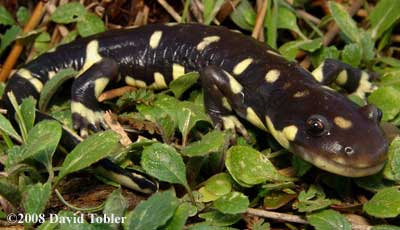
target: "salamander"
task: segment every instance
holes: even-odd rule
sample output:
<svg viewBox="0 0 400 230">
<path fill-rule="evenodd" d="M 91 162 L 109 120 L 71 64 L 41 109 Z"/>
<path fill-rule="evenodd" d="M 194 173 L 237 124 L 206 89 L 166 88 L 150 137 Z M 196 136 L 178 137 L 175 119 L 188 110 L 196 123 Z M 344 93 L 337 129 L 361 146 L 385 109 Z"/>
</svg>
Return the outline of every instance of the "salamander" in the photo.
<svg viewBox="0 0 400 230">
<path fill-rule="evenodd" d="M 311 73 L 294 62 L 286 60 L 277 51 L 250 37 L 220 26 L 207 26 L 199 24 L 152 24 L 132 29 L 110 31 L 62 45 L 26 64 L 13 74 L 9 80 L 2 99 L 4 108 L 12 110 L 6 93 L 12 91 L 19 102 L 26 97 L 31 96 L 38 98 L 45 83 L 61 69 L 72 68 L 79 71 L 72 85 L 71 92 L 71 106 L 74 128 L 84 133 L 89 129 L 96 131 L 102 129 L 103 117 L 97 98 L 108 85 L 119 83 L 142 88 L 146 87 L 158 90 L 167 88 L 169 82 L 189 72 L 196 71 L 200 72 L 200 82 L 204 92 L 204 102 L 205 108 L 215 125 L 246 132 L 238 117 L 269 133 L 285 148 L 321 169 L 337 174 L 350 177 L 359 177 L 374 174 L 383 168 L 388 144 L 379 125 L 382 113 L 373 105 L 358 106 L 343 95 L 326 86 L 333 82 L 351 94 L 362 96 L 374 90 L 374 86 L 370 82 L 372 75 L 367 72 L 332 59 L 326 60 Z"/>
</svg>

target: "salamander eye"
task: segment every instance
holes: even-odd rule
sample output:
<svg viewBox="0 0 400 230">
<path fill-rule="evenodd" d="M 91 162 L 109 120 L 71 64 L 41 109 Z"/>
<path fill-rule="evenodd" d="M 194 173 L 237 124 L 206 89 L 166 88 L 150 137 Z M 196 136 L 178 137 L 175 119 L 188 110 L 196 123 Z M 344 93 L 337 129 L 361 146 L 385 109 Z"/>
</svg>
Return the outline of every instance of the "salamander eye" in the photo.
<svg viewBox="0 0 400 230">
<path fill-rule="evenodd" d="M 313 115 L 309 117 L 306 122 L 307 130 L 308 133 L 314 136 L 321 136 L 328 132 L 328 123 L 325 117 L 324 117 L 320 115 Z"/>
</svg>

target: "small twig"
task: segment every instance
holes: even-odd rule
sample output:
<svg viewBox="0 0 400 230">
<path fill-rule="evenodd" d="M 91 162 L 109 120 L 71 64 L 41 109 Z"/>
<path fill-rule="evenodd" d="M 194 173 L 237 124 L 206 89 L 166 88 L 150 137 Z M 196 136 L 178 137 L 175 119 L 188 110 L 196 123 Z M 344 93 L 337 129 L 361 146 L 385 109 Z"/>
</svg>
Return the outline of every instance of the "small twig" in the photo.
<svg viewBox="0 0 400 230">
<path fill-rule="evenodd" d="M 331 27 L 325 35 L 323 39 L 323 44 L 324 46 L 328 46 L 339 32 L 340 32 L 340 30 L 336 23 L 333 22 Z M 364 1 L 362 0 L 354 0 L 352 5 L 351 6 L 348 10 L 348 12 L 352 17 L 362 6 Z"/>
<path fill-rule="evenodd" d="M 168 4 L 165 0 L 158 0 L 158 3 L 173 17 L 175 21 L 180 22 L 181 22 L 181 16 L 176 12 L 172 6 Z"/>
<path fill-rule="evenodd" d="M 296 11 L 298 15 L 304 18 L 317 25 L 321 22 L 321 20 L 313 15 L 312 15 L 307 12 L 303 10 L 298 10 Z"/>
<path fill-rule="evenodd" d="M 99 96 L 97 100 L 100 102 L 102 102 L 106 100 L 109 100 L 114 98 L 119 97 L 126 93 L 127 92 L 135 91 L 137 88 L 130 86 L 125 86 L 118 88 L 114 89 L 104 92 Z"/>
<path fill-rule="evenodd" d="M 273 219 L 277 220 L 290 222 L 304 224 L 308 224 L 308 222 L 304 219 L 301 217 L 295 215 L 282 213 L 275 212 L 258 209 L 250 208 L 248 208 L 246 213 L 250 215 Z"/>
<path fill-rule="evenodd" d="M 268 4 L 268 0 L 264 0 L 259 11 L 257 13 L 256 22 L 252 32 L 252 37 L 256 39 L 260 38 L 259 37 L 259 36 L 263 30 L 264 26 L 264 20 L 266 13 Z"/>
<path fill-rule="evenodd" d="M 6 80 L 14 66 L 23 49 L 23 45 L 21 41 L 17 40 L 16 41 L 9 55 L 6 60 L 0 73 L 0 82 L 4 82 Z M 34 29 L 39 23 L 42 17 L 44 10 L 44 2 L 40 1 L 36 6 L 29 20 L 25 26 L 22 33 L 26 33 Z"/>
<path fill-rule="evenodd" d="M 129 146 L 132 142 L 128 136 L 128 135 L 124 130 L 120 123 L 113 118 L 112 112 L 108 111 L 106 111 L 103 117 L 107 125 L 114 131 L 120 135 L 120 142 L 124 147 Z"/>
</svg>

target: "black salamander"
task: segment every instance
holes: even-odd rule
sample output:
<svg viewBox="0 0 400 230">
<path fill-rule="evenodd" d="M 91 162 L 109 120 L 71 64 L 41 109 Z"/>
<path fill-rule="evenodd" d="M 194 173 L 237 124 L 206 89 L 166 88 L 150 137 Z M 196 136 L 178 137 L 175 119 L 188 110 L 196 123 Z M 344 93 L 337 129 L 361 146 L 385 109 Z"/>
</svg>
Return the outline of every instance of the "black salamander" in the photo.
<svg viewBox="0 0 400 230">
<path fill-rule="evenodd" d="M 282 146 L 322 169 L 338 174 L 351 177 L 359 177 L 377 173 L 384 165 L 387 143 L 379 127 L 380 111 L 372 105 L 360 107 L 351 102 L 344 96 L 330 89 L 326 85 L 334 82 L 348 92 L 363 96 L 374 89 L 369 81 L 371 77 L 368 73 L 334 60 L 327 60 L 312 73 L 302 68 L 298 64 L 285 60 L 279 53 L 252 38 L 222 27 L 215 27 L 196 24 L 154 24 L 127 30 L 110 31 L 62 45 L 23 66 L 10 78 L 4 95 L 13 90 L 18 101 L 30 95 L 38 98 L 44 84 L 59 70 L 65 68 L 73 68 L 79 72 L 71 88 L 72 100 L 71 105 L 74 127 L 85 134 L 87 129 L 100 130 L 103 122 L 102 113 L 97 98 L 109 83 L 122 82 L 132 86 L 156 89 L 165 89 L 171 80 L 176 79 L 188 72 L 199 71 L 204 94 L 206 110 L 215 124 L 245 132 L 243 127 L 235 115 L 245 119 L 260 129 L 270 132 Z M 5 108 L 12 109 L 6 95 L 3 99 Z"/>
</svg>

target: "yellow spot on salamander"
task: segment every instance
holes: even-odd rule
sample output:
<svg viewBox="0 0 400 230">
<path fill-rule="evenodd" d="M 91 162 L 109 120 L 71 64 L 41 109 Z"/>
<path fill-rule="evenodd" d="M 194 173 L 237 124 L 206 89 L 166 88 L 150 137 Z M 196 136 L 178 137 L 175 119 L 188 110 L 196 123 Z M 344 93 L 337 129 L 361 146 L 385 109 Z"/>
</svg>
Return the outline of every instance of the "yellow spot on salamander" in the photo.
<svg viewBox="0 0 400 230">
<path fill-rule="evenodd" d="M 196 48 L 198 51 L 202 51 L 203 50 L 209 45 L 212 43 L 217 42 L 221 39 L 220 38 L 219 36 L 210 36 L 203 38 L 203 40 L 198 44 Z"/>
<path fill-rule="evenodd" d="M 356 95 L 362 98 L 365 98 L 365 94 L 368 93 L 370 93 L 377 89 L 377 87 L 372 84 L 369 80 L 369 75 L 367 72 L 363 71 L 362 70 L 361 77 L 359 83 L 359 85 L 357 89 L 352 95 Z"/>
<path fill-rule="evenodd" d="M 128 76 L 126 76 L 125 79 L 125 81 L 127 85 L 136 87 L 143 88 L 147 87 L 147 86 L 146 82 L 145 82 L 141 80 L 137 80 L 132 77 Z"/>
<path fill-rule="evenodd" d="M 266 82 L 270 83 L 274 83 L 278 79 L 280 75 L 280 71 L 276 69 L 271 69 L 273 70 L 269 70 L 265 76 L 265 78 Z"/>
<path fill-rule="evenodd" d="M 231 75 L 228 72 L 224 71 L 224 72 L 228 77 L 231 90 L 234 94 L 237 94 L 241 92 L 243 88 L 241 84 Z"/>
<path fill-rule="evenodd" d="M 100 97 L 99 96 L 103 91 L 109 82 L 109 79 L 105 77 L 100 78 L 96 79 L 94 83 L 95 85 L 94 91 L 95 95 L 96 98 Z"/>
<path fill-rule="evenodd" d="M 56 75 L 56 72 L 54 71 L 49 71 L 48 74 L 48 78 L 51 79 Z"/>
<path fill-rule="evenodd" d="M 162 89 L 167 88 L 167 86 L 164 76 L 159 72 L 155 72 L 154 75 L 154 83 L 149 87 L 156 89 Z"/>
<path fill-rule="evenodd" d="M 226 97 L 222 97 L 222 103 L 223 107 L 230 111 L 232 111 L 232 108 L 228 101 Z"/>
<path fill-rule="evenodd" d="M 243 73 L 253 61 L 253 59 L 251 58 L 247 58 L 245 59 L 239 63 L 233 68 L 233 72 L 235 75 L 239 75 Z"/>
<path fill-rule="evenodd" d="M 270 132 L 274 137 L 284 148 L 289 149 L 290 145 L 289 141 L 293 141 L 295 138 L 298 131 L 298 129 L 296 126 L 292 125 L 288 126 L 284 128 L 280 131 L 275 128 L 271 120 L 268 116 L 266 116 L 266 120 L 267 126 Z"/>
<path fill-rule="evenodd" d="M 96 112 L 86 107 L 86 106 L 79 102 L 73 102 L 75 101 L 71 102 L 71 109 L 72 113 L 76 113 L 83 117 L 84 118 L 91 124 L 95 125 L 97 123 L 102 122 L 103 118 L 103 113 L 101 112 Z"/>
<path fill-rule="evenodd" d="M 314 78 L 315 79 L 319 82 L 322 82 L 323 80 L 323 73 L 324 63 L 323 63 L 315 69 L 312 73 L 312 75 Z"/>
<path fill-rule="evenodd" d="M 334 123 L 339 127 L 343 129 L 347 129 L 351 127 L 352 126 L 352 122 L 351 121 L 344 118 L 340 116 L 338 116 L 334 118 Z"/>
<path fill-rule="evenodd" d="M 158 31 L 160 30 L 156 31 L 151 35 L 149 43 L 150 47 L 153 49 L 157 48 L 160 42 L 162 35 L 162 31 Z"/>
<path fill-rule="evenodd" d="M 270 49 L 266 49 L 268 50 L 266 52 L 273 55 L 280 57 L 282 56 L 278 53 Z"/>
<path fill-rule="evenodd" d="M 98 51 L 99 51 L 99 42 L 96 40 L 92 40 L 94 41 L 89 42 L 86 48 L 86 56 L 84 64 L 82 68 L 76 76 L 76 78 L 80 76 L 82 74 L 94 64 L 100 61 L 102 58 Z"/>
<path fill-rule="evenodd" d="M 28 70 L 23 68 L 19 70 L 18 70 L 17 74 L 21 77 L 29 81 L 36 90 L 37 92 L 41 92 L 41 91 L 43 87 L 43 83 L 38 79 L 32 76 L 32 73 Z"/>
<path fill-rule="evenodd" d="M 235 128 L 239 130 L 239 132 L 246 136 L 248 135 L 247 131 L 241 123 L 235 116 L 231 115 L 232 116 L 225 116 L 221 118 L 223 123 L 224 129 L 231 129 L 235 130 Z"/>
<path fill-rule="evenodd" d="M 172 72 L 173 78 L 174 80 L 180 77 L 185 74 L 185 67 L 179 64 L 174 63 L 172 67 Z"/>
<path fill-rule="evenodd" d="M 305 91 L 300 91 L 296 92 L 293 96 L 295 98 L 301 98 L 306 96 L 309 95 L 309 91 L 307 90 L 303 90 Z"/>
<path fill-rule="evenodd" d="M 336 83 L 339 85 L 345 85 L 348 79 L 347 71 L 345 70 L 341 71 L 338 75 L 337 80 L 336 78 Z"/>
<path fill-rule="evenodd" d="M 268 130 L 267 129 L 261 120 L 252 108 L 248 107 L 246 111 L 246 119 L 254 125 L 259 128 L 264 130 Z"/>
</svg>

